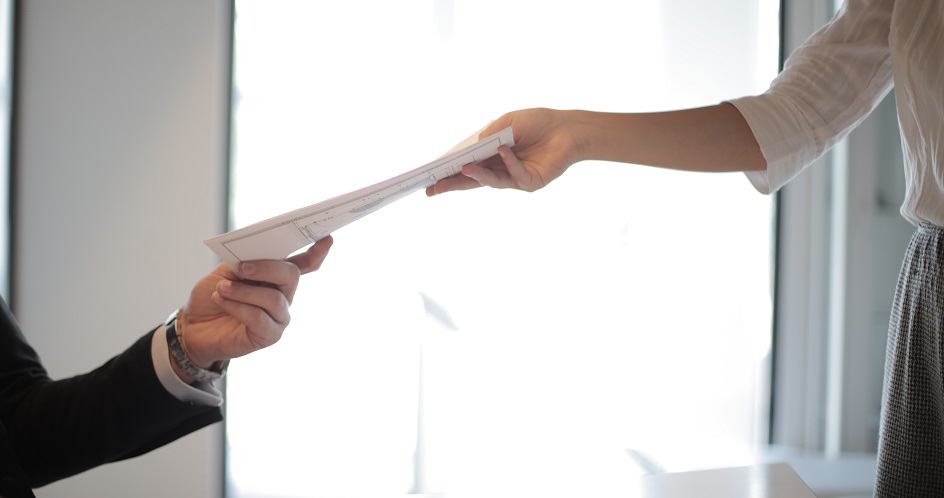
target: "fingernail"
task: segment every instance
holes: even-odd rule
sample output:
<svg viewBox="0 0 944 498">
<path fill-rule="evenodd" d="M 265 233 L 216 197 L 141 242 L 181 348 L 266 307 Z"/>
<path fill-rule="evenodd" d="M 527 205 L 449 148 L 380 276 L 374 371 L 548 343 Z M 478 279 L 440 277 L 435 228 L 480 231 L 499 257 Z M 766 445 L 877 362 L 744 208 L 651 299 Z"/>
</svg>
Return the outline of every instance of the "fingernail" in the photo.
<svg viewBox="0 0 944 498">
<path fill-rule="evenodd" d="M 256 270 L 256 265 L 250 262 L 244 262 L 240 264 L 240 274 L 246 276 L 244 275 L 249 275 L 253 274 Z"/>
<path fill-rule="evenodd" d="M 231 292 L 232 286 L 232 282 L 228 280 L 221 280 L 218 285 L 218 290 L 220 294 L 227 295 Z"/>
</svg>

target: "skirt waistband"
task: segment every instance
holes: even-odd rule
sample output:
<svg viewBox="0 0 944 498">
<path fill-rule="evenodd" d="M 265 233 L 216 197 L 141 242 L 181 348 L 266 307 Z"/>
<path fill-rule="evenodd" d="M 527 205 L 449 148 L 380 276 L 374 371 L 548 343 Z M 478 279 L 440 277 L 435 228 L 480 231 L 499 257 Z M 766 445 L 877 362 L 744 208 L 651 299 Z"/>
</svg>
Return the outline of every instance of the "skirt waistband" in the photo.
<svg viewBox="0 0 944 498">
<path fill-rule="evenodd" d="M 923 222 L 919 224 L 918 229 L 919 232 L 926 232 L 931 235 L 938 236 L 944 234 L 944 228 L 927 222 Z"/>
</svg>

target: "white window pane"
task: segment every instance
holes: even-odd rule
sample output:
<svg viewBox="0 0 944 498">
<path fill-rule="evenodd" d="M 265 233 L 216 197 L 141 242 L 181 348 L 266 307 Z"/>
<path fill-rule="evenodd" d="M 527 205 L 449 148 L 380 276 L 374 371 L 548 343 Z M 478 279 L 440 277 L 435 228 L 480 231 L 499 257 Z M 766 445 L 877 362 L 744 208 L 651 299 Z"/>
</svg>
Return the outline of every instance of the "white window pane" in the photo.
<svg viewBox="0 0 944 498">
<path fill-rule="evenodd" d="M 335 246 L 322 270 L 305 278 L 293 306 L 293 321 L 279 345 L 233 363 L 227 387 L 230 496 L 341 496 L 441 492 L 454 496 L 620 494 L 641 468 L 628 449 L 671 471 L 737 463 L 748 457 L 765 425 L 766 383 L 764 368 L 770 345 L 770 199 L 755 193 L 742 175 L 701 175 L 606 163 L 584 163 L 537 193 L 479 190 L 428 198 L 416 193 L 335 233 Z M 380 181 L 430 161 L 504 111 L 535 106 L 630 112 L 703 105 L 761 90 L 776 69 L 776 8 L 745 0 L 717 4 L 693 0 L 658 2 L 457 1 L 453 2 L 237 2 L 233 215 L 237 227 Z"/>
</svg>

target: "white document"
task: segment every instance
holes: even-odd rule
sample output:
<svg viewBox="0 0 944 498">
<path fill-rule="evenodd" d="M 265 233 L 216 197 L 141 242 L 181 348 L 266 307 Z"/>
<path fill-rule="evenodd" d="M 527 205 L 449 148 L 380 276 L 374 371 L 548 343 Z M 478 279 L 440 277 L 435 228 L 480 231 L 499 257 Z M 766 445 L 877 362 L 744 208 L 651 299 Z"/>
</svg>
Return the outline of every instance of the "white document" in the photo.
<svg viewBox="0 0 944 498">
<path fill-rule="evenodd" d="M 242 261 L 264 259 L 283 259 L 300 249 L 330 234 L 334 231 L 407 195 L 432 185 L 442 179 L 460 172 L 463 165 L 481 161 L 497 154 L 498 146 L 513 146 L 513 130 L 509 127 L 496 134 L 449 153 L 437 160 L 391 179 L 303 208 L 292 211 L 206 240 L 205 244 L 234 269 Z"/>
</svg>

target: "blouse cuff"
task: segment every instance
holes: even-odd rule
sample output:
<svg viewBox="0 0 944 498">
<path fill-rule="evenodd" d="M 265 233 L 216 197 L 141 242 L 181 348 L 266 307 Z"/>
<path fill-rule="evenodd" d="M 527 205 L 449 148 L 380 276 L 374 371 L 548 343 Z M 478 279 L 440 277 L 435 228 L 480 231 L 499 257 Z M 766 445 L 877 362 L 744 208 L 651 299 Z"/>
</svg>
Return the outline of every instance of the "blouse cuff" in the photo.
<svg viewBox="0 0 944 498">
<path fill-rule="evenodd" d="M 212 383 L 199 383 L 192 385 L 186 383 L 179 378 L 172 368 L 166 337 L 166 332 L 162 324 L 152 335 L 152 343 L 151 347 L 152 359 L 157 376 L 162 385 L 168 392 L 181 401 L 206 406 L 221 406 L 223 402 L 222 392 Z"/>
<path fill-rule="evenodd" d="M 801 112 L 785 97 L 768 92 L 763 95 L 736 99 L 728 102 L 736 107 L 748 124 L 760 147 L 767 164 L 767 170 L 745 172 L 746 176 L 759 192 L 769 194 L 777 191 L 800 173 L 804 168 L 815 160 L 817 155 L 815 141 Z"/>
</svg>

